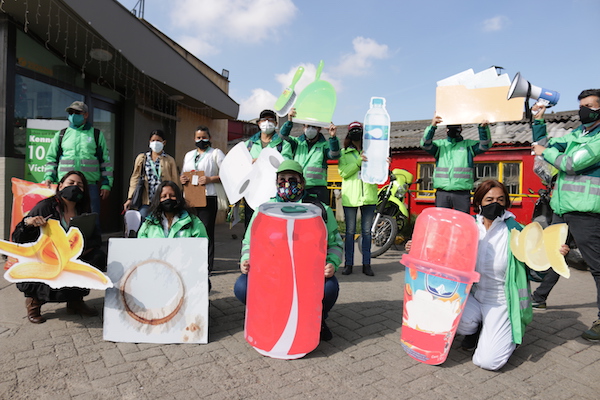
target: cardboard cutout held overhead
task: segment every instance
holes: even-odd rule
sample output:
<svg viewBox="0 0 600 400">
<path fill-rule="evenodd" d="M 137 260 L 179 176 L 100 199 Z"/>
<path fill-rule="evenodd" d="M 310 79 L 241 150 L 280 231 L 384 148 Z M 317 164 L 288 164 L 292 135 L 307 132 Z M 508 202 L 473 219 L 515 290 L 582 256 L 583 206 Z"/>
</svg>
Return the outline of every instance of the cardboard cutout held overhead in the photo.
<svg viewBox="0 0 600 400">
<path fill-rule="evenodd" d="M 321 60 L 317 69 L 316 74 L 315 81 L 308 85 L 299 95 L 295 105 L 296 111 L 296 116 L 293 122 L 315 126 L 328 127 L 332 120 L 337 101 L 336 93 L 334 88 L 329 82 L 319 79 L 325 63 Z"/>
</svg>

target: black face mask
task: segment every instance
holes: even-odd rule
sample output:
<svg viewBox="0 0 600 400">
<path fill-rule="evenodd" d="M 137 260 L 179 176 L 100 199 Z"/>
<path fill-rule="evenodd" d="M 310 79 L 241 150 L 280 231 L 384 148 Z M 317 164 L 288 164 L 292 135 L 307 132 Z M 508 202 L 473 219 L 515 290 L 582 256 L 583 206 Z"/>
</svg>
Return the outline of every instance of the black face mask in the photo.
<svg viewBox="0 0 600 400">
<path fill-rule="evenodd" d="M 203 140 L 196 141 L 196 145 L 199 149 L 204 150 L 211 146 L 211 142 L 209 140 L 201 139 Z"/>
<path fill-rule="evenodd" d="M 448 128 L 447 131 L 447 136 L 450 138 L 456 138 L 460 136 L 463 129 L 454 127 L 452 128 Z"/>
<path fill-rule="evenodd" d="M 362 135 L 363 132 L 361 130 L 357 129 L 355 130 L 353 130 L 348 133 L 349 136 L 352 141 L 358 141 L 361 139 Z"/>
<path fill-rule="evenodd" d="M 589 124 L 594 122 L 600 120 L 600 109 L 595 110 L 588 107 L 582 106 L 579 110 L 579 117 L 582 124 Z"/>
<path fill-rule="evenodd" d="M 502 215 L 505 209 L 500 203 L 496 202 L 483 206 L 481 206 L 481 215 L 489 220 L 494 220 L 498 217 Z"/>
<path fill-rule="evenodd" d="M 161 208 L 163 212 L 173 212 L 178 209 L 179 203 L 177 200 L 172 199 L 167 199 L 160 202 L 160 208 Z"/>
<path fill-rule="evenodd" d="M 60 191 L 60 196 L 66 200 L 73 202 L 79 202 L 83 199 L 84 195 L 84 193 L 78 186 L 74 185 L 70 186 L 67 186 Z"/>
</svg>

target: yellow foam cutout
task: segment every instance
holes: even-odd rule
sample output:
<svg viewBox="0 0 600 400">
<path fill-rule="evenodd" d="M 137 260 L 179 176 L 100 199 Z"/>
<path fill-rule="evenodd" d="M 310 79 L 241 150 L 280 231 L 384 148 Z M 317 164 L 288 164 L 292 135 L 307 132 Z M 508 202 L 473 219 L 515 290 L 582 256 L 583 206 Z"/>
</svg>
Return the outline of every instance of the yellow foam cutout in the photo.
<svg viewBox="0 0 600 400">
<path fill-rule="evenodd" d="M 525 252 L 524 247 L 521 241 L 521 232 L 514 228 L 511 231 L 510 247 L 513 254 L 518 260 L 522 262 L 526 262 L 525 257 Z"/>
<path fill-rule="evenodd" d="M 549 262 L 556 273 L 566 278 L 570 278 L 570 272 L 564 257 L 560 252 L 560 248 L 566 241 L 568 233 L 568 225 L 563 223 L 564 224 L 557 224 L 551 225 L 544 229 L 543 234 L 543 240 L 546 252 Z"/>
<path fill-rule="evenodd" d="M 536 271 L 544 271 L 550 268 L 551 266 L 547 256 L 543 240 L 543 230 L 540 224 L 536 222 L 532 222 L 525 227 L 522 231 L 519 238 L 519 246 L 524 245 L 524 254 L 527 266 Z"/>
</svg>

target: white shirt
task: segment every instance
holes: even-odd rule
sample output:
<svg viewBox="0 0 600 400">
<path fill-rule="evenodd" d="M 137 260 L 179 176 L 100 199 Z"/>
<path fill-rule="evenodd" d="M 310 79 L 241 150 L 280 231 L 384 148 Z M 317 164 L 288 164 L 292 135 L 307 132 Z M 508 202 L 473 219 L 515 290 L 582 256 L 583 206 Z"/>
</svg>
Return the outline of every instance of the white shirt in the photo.
<svg viewBox="0 0 600 400">
<path fill-rule="evenodd" d="M 489 304 L 506 304 L 505 291 L 505 281 L 508 262 L 509 230 L 504 221 L 510 217 L 514 218 L 514 214 L 506 210 L 503 215 L 495 219 L 487 231 L 483 223 L 483 218 L 480 214 L 476 216 L 477 224 L 479 232 L 479 240 L 476 267 L 476 271 L 480 273 L 480 281 L 474 285 L 475 291 L 474 296 L 480 303 Z"/>
<path fill-rule="evenodd" d="M 183 163 L 182 172 L 199 171 L 203 171 L 206 177 L 215 176 L 219 175 L 219 169 L 225 155 L 221 150 L 210 147 L 202 154 L 195 149 L 186 153 Z M 206 196 L 216 196 L 217 194 L 213 183 L 206 184 Z"/>
</svg>

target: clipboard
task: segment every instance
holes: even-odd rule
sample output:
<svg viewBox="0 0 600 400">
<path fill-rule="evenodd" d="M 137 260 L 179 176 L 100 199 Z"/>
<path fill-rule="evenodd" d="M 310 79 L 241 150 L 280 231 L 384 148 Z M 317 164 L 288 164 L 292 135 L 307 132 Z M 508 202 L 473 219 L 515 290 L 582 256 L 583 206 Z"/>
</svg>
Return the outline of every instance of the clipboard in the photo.
<svg viewBox="0 0 600 400">
<path fill-rule="evenodd" d="M 204 207 L 207 205 L 206 196 L 206 186 L 197 184 L 194 186 L 193 182 L 204 175 L 204 171 L 193 171 L 189 172 L 184 172 L 183 175 L 189 177 L 188 183 L 184 185 L 184 197 L 188 203 L 192 207 Z"/>
<path fill-rule="evenodd" d="M 94 232 L 96 225 L 97 213 L 86 213 L 73 217 L 70 221 L 69 226 L 77 227 L 81 232 L 85 241 L 89 240 L 92 236 Z"/>
</svg>

